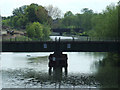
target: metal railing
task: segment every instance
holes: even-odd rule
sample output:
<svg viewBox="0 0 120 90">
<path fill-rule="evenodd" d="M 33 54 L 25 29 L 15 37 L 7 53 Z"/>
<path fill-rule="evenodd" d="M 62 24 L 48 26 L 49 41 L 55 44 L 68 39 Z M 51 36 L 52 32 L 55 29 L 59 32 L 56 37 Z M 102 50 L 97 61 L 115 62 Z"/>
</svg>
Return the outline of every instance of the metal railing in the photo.
<svg viewBox="0 0 120 90">
<path fill-rule="evenodd" d="M 33 38 L 26 38 L 26 37 L 21 39 L 18 37 L 13 37 L 15 38 L 11 37 L 13 38 L 2 38 L 2 41 L 64 41 L 62 42 L 67 41 L 120 41 L 120 38 L 108 38 L 100 37 L 102 38 L 96 37 L 72 37 L 69 39 L 59 38 L 61 37 L 57 38 L 57 36 L 54 40 L 50 39 L 48 40 L 44 40 Z"/>
</svg>

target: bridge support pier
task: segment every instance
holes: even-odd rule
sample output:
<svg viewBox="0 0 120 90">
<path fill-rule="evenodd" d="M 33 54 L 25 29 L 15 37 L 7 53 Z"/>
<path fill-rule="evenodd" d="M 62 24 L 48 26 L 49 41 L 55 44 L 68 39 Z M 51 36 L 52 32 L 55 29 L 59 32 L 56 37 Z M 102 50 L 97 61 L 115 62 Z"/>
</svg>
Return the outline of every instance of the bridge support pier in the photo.
<svg viewBox="0 0 120 90">
<path fill-rule="evenodd" d="M 64 68 L 65 74 L 66 76 L 67 74 L 67 69 L 68 65 L 67 60 L 68 59 L 67 54 L 62 54 L 62 52 L 54 52 L 54 54 L 50 54 L 49 57 L 49 65 L 48 63 L 49 69 L 49 75 L 51 75 L 52 69 L 53 67 L 53 72 L 56 72 L 56 70 L 60 69 L 58 70 L 62 72 L 62 68 Z"/>
</svg>

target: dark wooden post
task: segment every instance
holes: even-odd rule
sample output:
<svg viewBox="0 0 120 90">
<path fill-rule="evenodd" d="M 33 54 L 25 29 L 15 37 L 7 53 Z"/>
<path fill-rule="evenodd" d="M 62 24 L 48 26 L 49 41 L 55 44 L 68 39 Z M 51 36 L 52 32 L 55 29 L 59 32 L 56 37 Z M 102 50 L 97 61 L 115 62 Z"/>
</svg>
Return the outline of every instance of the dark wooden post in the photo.
<svg viewBox="0 0 120 90">
<path fill-rule="evenodd" d="M 73 39 L 73 43 L 74 41 L 74 37 L 72 37 Z"/>
<path fill-rule="evenodd" d="M 15 41 L 17 41 L 17 38 L 15 36 Z"/>
</svg>

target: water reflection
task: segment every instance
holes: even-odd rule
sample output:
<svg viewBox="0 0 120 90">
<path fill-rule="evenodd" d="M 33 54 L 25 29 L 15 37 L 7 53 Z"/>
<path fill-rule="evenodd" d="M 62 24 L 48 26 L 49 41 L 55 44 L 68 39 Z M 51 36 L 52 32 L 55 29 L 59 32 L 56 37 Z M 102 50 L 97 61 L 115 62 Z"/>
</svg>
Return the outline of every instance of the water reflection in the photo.
<svg viewBox="0 0 120 90">
<path fill-rule="evenodd" d="M 97 71 L 95 77 L 96 75 L 96 80 L 100 82 L 101 83 L 101 87 L 106 88 L 118 88 L 119 86 L 119 79 L 120 65 L 120 54 L 119 53 L 111 52 L 106 54 L 108 55 L 102 60 L 96 63 L 98 71 L 97 69 Z"/>
<path fill-rule="evenodd" d="M 12 54 L 7 53 L 3 53 L 2 56 L 2 78 L 2 82 L 3 80 L 2 86 L 5 88 L 44 88 L 92 88 L 99 87 L 99 84 L 95 79 L 94 71 L 91 70 L 91 66 L 93 62 L 104 57 L 104 55 L 99 56 L 95 57 L 91 55 L 83 53 L 79 53 L 77 52 L 75 53 L 71 52 L 66 54 L 68 54 L 68 68 L 66 73 L 63 67 L 62 71 L 61 68 L 59 70 L 58 68 L 51 71 L 51 75 L 49 72 L 48 63 L 48 55 L 51 53 L 10 53 Z"/>
<path fill-rule="evenodd" d="M 15 70 L 3 71 L 3 76 L 4 74 L 3 80 L 5 83 L 3 85 L 4 88 L 7 84 L 8 89 L 10 86 L 11 88 L 14 87 L 20 88 L 21 86 L 24 87 L 33 87 L 44 88 L 46 87 L 51 88 L 55 87 L 53 88 L 76 88 L 74 87 L 79 88 L 77 87 L 82 88 L 86 88 L 91 87 L 89 88 L 95 87 L 99 85 L 100 84 L 95 81 L 95 77 L 93 75 L 79 74 L 72 74 L 72 73 L 67 76 L 66 76 L 58 70 L 52 75 L 50 77 L 49 74 L 41 72 L 38 72 L 34 70 L 30 69 L 25 69 L 23 70 Z M 9 80 L 8 78 L 9 75 Z M 11 81 L 11 85 L 10 83 Z"/>
<path fill-rule="evenodd" d="M 53 68 L 53 72 L 51 67 L 50 69 L 49 67 L 49 72 L 48 70 L 49 76 L 54 76 L 56 78 L 62 77 L 63 73 L 66 77 L 68 74 L 68 69 L 64 67 L 65 68 L 58 67 L 57 68 Z M 63 71 L 64 68 L 64 73 Z"/>
</svg>

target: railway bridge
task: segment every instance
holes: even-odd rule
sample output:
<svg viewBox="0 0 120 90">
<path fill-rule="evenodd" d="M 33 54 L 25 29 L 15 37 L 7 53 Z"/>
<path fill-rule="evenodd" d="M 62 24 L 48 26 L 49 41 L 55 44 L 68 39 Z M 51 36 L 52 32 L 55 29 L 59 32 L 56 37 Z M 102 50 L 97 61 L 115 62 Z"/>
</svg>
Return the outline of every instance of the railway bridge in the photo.
<svg viewBox="0 0 120 90">
<path fill-rule="evenodd" d="M 120 44 L 119 40 L 109 40 L 95 41 L 89 40 L 85 41 L 75 40 L 75 39 L 68 41 L 61 40 L 59 39 L 60 40 L 50 41 L 2 41 L 2 52 L 54 52 L 54 54 L 50 54 L 49 57 L 49 65 L 48 63 L 49 69 L 49 73 L 51 73 L 52 66 L 53 68 L 53 69 L 57 67 L 63 68 L 62 67 L 66 68 L 65 69 L 66 74 L 67 72 L 67 68 L 68 64 L 67 61 L 68 57 L 67 59 L 67 54 L 62 54 L 62 52 L 120 52 Z"/>
</svg>

